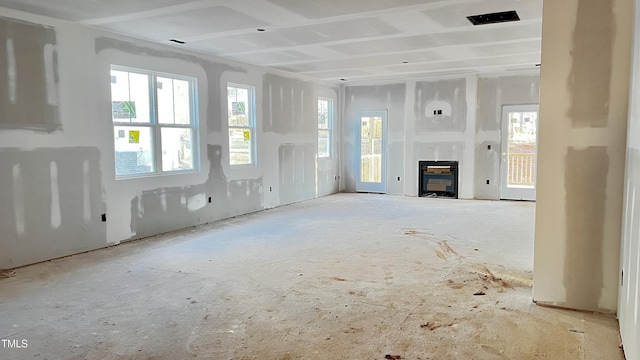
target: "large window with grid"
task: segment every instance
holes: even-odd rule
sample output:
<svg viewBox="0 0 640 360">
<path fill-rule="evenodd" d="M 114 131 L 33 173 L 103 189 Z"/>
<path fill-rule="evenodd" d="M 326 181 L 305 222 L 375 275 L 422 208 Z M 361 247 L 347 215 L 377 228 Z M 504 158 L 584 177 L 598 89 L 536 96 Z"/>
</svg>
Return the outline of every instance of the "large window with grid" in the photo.
<svg viewBox="0 0 640 360">
<path fill-rule="evenodd" d="M 115 165 L 117 178 L 124 178 L 149 175 L 159 175 L 180 172 L 197 171 L 199 154 L 196 86 L 195 78 L 116 66 L 111 66 L 111 78 L 112 118 L 114 130 Z"/>
<path fill-rule="evenodd" d="M 319 98 L 318 101 L 318 158 L 331 158 L 331 153 L 332 149 L 331 145 L 332 137 L 333 115 L 333 102 L 331 99 Z"/>
<path fill-rule="evenodd" d="M 255 131 L 256 127 L 255 110 L 255 87 L 229 83 L 227 87 L 228 103 L 227 109 L 228 113 L 229 145 L 230 166 L 255 165 Z"/>
</svg>

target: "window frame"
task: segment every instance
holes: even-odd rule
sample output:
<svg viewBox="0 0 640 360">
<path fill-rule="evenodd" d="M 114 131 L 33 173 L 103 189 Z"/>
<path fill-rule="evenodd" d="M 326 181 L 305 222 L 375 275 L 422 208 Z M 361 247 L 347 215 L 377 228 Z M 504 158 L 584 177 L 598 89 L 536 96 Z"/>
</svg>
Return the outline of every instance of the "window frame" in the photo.
<svg viewBox="0 0 640 360">
<path fill-rule="evenodd" d="M 232 82 L 227 82 L 226 87 L 225 96 L 227 107 L 226 117 L 228 148 L 229 157 L 228 155 L 229 166 L 234 169 L 243 168 L 253 168 L 257 166 L 257 145 L 256 136 L 257 130 L 256 107 L 256 90 L 255 86 Z M 248 102 L 248 113 L 247 118 L 248 122 L 248 126 L 230 125 L 229 116 L 230 111 L 229 106 L 229 88 L 231 88 L 247 90 L 248 94 L 247 100 Z M 232 154 L 231 147 L 231 137 L 230 130 L 233 129 L 239 129 L 243 131 L 249 131 L 250 136 L 249 143 L 249 150 L 250 162 L 245 164 L 233 164 L 231 158 Z"/>
<path fill-rule="evenodd" d="M 149 172 L 118 175 L 115 156 L 116 150 L 114 141 L 114 169 L 116 180 L 122 180 L 139 178 L 196 173 L 200 172 L 200 129 L 198 103 L 198 89 L 196 77 L 119 65 L 111 64 L 109 74 L 113 71 L 117 71 L 144 75 L 148 76 L 149 116 L 149 122 L 134 122 L 132 118 L 127 122 L 114 121 L 112 109 L 111 116 L 112 128 L 121 127 L 149 128 L 151 136 L 151 150 L 153 171 Z M 175 117 L 173 124 L 164 124 L 159 122 L 158 95 L 158 77 L 189 82 L 189 112 L 190 124 L 175 124 Z M 193 169 L 163 170 L 162 128 L 183 129 L 191 129 L 191 146 Z M 113 104 L 113 95 L 110 90 L 111 104 Z"/>
<path fill-rule="evenodd" d="M 333 99 L 324 97 L 318 97 L 317 106 L 317 116 L 321 115 L 320 114 L 320 101 L 326 101 L 328 105 L 327 108 L 328 117 L 327 122 L 327 128 L 321 128 L 318 121 L 317 128 L 317 156 L 319 160 L 331 160 L 333 157 L 333 132 L 334 110 Z M 320 156 L 320 131 L 326 131 L 328 135 L 327 142 L 327 156 Z"/>
</svg>

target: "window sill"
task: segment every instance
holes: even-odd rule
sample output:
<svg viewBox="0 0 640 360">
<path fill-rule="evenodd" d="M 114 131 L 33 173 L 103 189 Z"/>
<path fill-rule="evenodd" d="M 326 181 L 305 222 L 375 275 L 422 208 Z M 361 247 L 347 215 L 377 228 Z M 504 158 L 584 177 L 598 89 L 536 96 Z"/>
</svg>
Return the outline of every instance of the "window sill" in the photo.
<svg viewBox="0 0 640 360">
<path fill-rule="evenodd" d="M 157 178 L 171 176 L 182 175 L 197 174 L 201 172 L 200 170 L 185 170 L 183 171 L 176 171 L 156 173 L 135 174 L 129 175 L 116 175 L 115 179 L 116 181 L 125 180 L 145 179 L 150 178 Z"/>
<path fill-rule="evenodd" d="M 241 165 L 230 165 L 230 169 L 233 170 L 246 170 L 258 168 L 256 164 L 243 164 Z"/>
</svg>

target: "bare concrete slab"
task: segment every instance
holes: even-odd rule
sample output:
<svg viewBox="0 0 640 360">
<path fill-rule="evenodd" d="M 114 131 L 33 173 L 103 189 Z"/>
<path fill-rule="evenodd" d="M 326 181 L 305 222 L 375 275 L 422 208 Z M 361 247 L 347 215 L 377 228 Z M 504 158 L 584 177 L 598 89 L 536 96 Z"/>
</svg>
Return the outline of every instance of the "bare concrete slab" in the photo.
<svg viewBox="0 0 640 360">
<path fill-rule="evenodd" d="M 362 194 L 340 194 L 97 251 L 17 269 L 14 276 L 0 280 L 0 338 L 14 341 L 0 343 L 0 359 L 271 359 L 623 359 L 617 321 L 610 316 L 538 307 L 531 300 L 534 214 L 534 203 L 412 198 Z M 3 343 L 29 346 L 9 349 Z"/>
</svg>

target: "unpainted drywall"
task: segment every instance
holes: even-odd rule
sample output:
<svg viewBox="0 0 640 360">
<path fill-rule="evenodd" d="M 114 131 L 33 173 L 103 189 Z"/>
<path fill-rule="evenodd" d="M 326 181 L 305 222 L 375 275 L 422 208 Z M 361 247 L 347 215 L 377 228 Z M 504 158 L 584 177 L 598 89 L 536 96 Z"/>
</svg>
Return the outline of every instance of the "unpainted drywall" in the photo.
<svg viewBox="0 0 640 360">
<path fill-rule="evenodd" d="M 318 161 L 317 178 L 317 197 L 323 196 L 340 192 L 339 185 L 340 187 L 340 181 L 338 173 L 335 168 L 334 162 L 338 162 L 336 160 L 331 163 L 324 161 Z"/>
<path fill-rule="evenodd" d="M 618 317 L 625 353 L 628 359 L 640 358 L 640 235 L 640 188 L 640 147 L 629 147 L 627 155 L 627 162 L 625 188 L 625 197 L 622 238 L 620 284 Z M 640 118 L 633 116 L 629 120 L 638 124 Z M 632 108 L 637 108 L 637 105 L 632 105 Z M 634 84 L 635 88 L 639 84 Z"/>
<path fill-rule="evenodd" d="M 540 304 L 549 304 L 583 310 L 616 313 L 618 304 L 620 243 L 621 231 L 625 144 L 627 120 L 633 4 L 632 0 L 606 0 L 597 2 L 580 0 L 569 2 L 545 2 L 544 8 L 542 62 L 540 85 L 540 118 L 538 136 L 538 160 L 536 222 L 534 265 L 534 300 Z M 586 48 L 612 39 L 601 51 L 592 52 Z"/>
<path fill-rule="evenodd" d="M 295 132 L 312 132 L 317 130 L 317 119 L 305 115 L 312 109 L 317 109 L 317 97 L 314 97 L 313 84 L 297 79 L 293 79 L 273 74 L 265 74 L 263 78 L 263 108 L 264 114 L 262 126 L 265 132 L 273 132 L 281 134 L 285 134 Z"/>
<path fill-rule="evenodd" d="M 404 191 L 403 183 L 397 181 L 397 176 L 404 178 L 404 157 L 397 157 L 400 153 L 396 146 L 390 147 L 394 142 L 404 140 L 406 91 L 406 83 L 396 84 L 364 86 L 349 86 L 345 88 L 345 116 L 342 141 L 344 149 L 343 154 L 345 192 L 355 192 L 357 160 L 358 153 L 355 148 L 359 131 L 359 121 L 357 117 L 358 111 L 381 110 L 387 110 L 387 159 L 386 177 L 388 194 L 403 195 Z M 393 150 L 394 157 L 390 157 Z"/>
<path fill-rule="evenodd" d="M 0 148 L 0 227 L 2 235 L 0 243 L 0 269 L 12 268 L 106 246 L 106 223 L 102 222 L 102 215 L 105 211 L 101 174 L 100 153 L 97 148 L 85 147 L 75 148 L 44 148 L 30 151 L 13 148 Z"/>
<path fill-rule="evenodd" d="M 416 120 L 415 127 L 415 132 L 438 132 L 447 131 L 462 132 L 466 131 L 467 119 L 466 81 L 463 77 L 462 79 L 442 80 L 434 82 L 420 81 L 416 83 L 415 92 L 415 116 Z"/>
<path fill-rule="evenodd" d="M 624 198 L 622 224 L 622 240 L 620 258 L 619 301 L 618 317 L 620 326 L 620 331 L 627 359 L 640 359 L 640 135 L 640 103 L 632 100 L 629 105 L 629 109 L 624 190 Z M 631 93 L 630 99 L 640 99 L 640 43 L 636 40 L 640 38 L 640 1 L 635 0 L 635 22 L 633 52 Z"/>
<path fill-rule="evenodd" d="M 500 200 L 501 168 L 502 164 L 501 145 L 501 141 L 485 141 L 476 145 L 475 152 L 475 161 L 476 163 L 474 181 L 474 189 L 475 191 L 474 198 L 486 200 Z"/>
<path fill-rule="evenodd" d="M 573 127 L 606 127 L 608 123 L 609 103 L 611 85 L 610 81 L 613 63 L 612 56 L 616 25 L 616 18 L 613 13 L 614 1 L 604 1 L 578 0 L 577 19 L 573 34 L 572 59 L 572 71 L 568 80 L 568 84 L 572 97 L 569 113 Z M 597 87 L 592 84 L 599 84 Z"/>
<path fill-rule="evenodd" d="M 262 178 L 242 180 L 228 180 L 223 172 L 222 165 L 222 150 L 220 145 L 207 145 L 207 158 L 210 163 L 208 179 L 205 183 L 192 186 L 169 187 L 144 191 L 131 200 L 131 231 L 135 234 L 131 239 L 136 239 L 191 226 L 256 211 L 262 210 L 262 195 L 263 191 Z"/>
<path fill-rule="evenodd" d="M 58 92 L 57 41 L 55 29 L 51 27 L 23 21 L 0 17 L 0 74 L 0 128 L 19 129 L 28 129 L 51 132 L 61 127 L 58 111 L 59 97 Z"/>
<path fill-rule="evenodd" d="M 339 110 L 338 87 L 310 80 L 301 80 L 278 71 L 175 49 L 113 34 L 70 23 L 2 9 L 3 15 L 51 28 L 57 43 L 60 98 L 59 115 L 62 130 L 48 133 L 0 128 L 0 198 L 5 206 L 1 207 L 0 232 L 9 235 L 0 237 L 0 268 L 7 268 L 110 245 L 120 242 L 196 225 L 215 220 L 265 209 L 265 188 L 269 189 L 269 207 L 281 206 L 280 197 L 292 203 L 337 191 L 339 169 L 339 149 L 316 170 L 317 114 L 316 96 L 335 99 L 334 108 Z M 200 125 L 198 171 L 177 174 L 116 180 L 111 118 L 109 74 L 111 64 L 194 77 L 197 81 L 198 111 Z M 226 128 L 227 82 L 242 83 L 256 87 L 257 130 L 255 134 L 258 158 L 254 167 L 230 167 L 228 156 L 228 136 Z M 293 112 L 303 126 L 278 125 L 280 133 L 263 131 L 264 79 L 296 91 L 301 90 L 299 99 L 306 102 Z M 280 189 L 280 148 L 284 153 L 282 165 L 287 168 L 285 179 L 304 179 L 304 186 Z M 46 87 L 40 81 L 25 78 L 29 86 Z M 7 92 L 9 83 L 0 81 L 0 91 Z M 333 120 L 336 128 L 341 127 L 341 118 L 337 115 Z M 19 238 L 19 232 L 29 237 L 28 241 Z M 297 154 L 304 152 L 303 161 Z"/>
<path fill-rule="evenodd" d="M 478 93 L 477 120 L 476 124 L 478 133 L 484 132 L 501 131 L 502 123 L 502 107 L 506 105 L 530 105 L 539 103 L 540 89 L 540 77 L 537 75 L 521 76 L 483 77 L 478 78 Z"/>
<path fill-rule="evenodd" d="M 282 144 L 278 152 L 279 166 L 279 172 L 280 202 L 282 205 L 313 198 L 316 190 L 315 167 L 316 147 L 316 143 L 307 143 L 305 144 Z"/>
<path fill-rule="evenodd" d="M 412 152 L 414 159 L 421 159 L 431 161 L 459 161 L 459 166 L 460 168 L 464 167 L 464 163 L 463 159 L 465 147 L 465 142 L 429 142 L 427 143 L 414 143 Z M 418 162 L 416 162 L 416 172 L 418 167 Z"/>
<path fill-rule="evenodd" d="M 317 190 L 316 182 L 317 98 L 316 94 L 327 90 L 310 82 L 269 73 L 262 74 L 257 81 L 246 68 L 208 61 L 195 56 L 178 54 L 171 51 L 157 50 L 123 41 L 103 37 L 96 40 L 98 52 L 109 49 L 135 55 L 174 59 L 199 64 L 205 71 L 208 81 L 208 88 L 212 94 L 207 100 L 224 98 L 220 106 L 218 101 L 210 101 L 206 113 L 209 132 L 225 133 L 223 114 L 226 113 L 226 94 L 222 94 L 219 89 L 224 89 L 227 81 L 236 82 L 254 86 L 258 89 L 256 94 L 257 110 L 257 163 L 260 167 L 237 169 L 229 166 L 226 148 L 208 143 L 208 152 L 210 173 L 206 183 L 189 186 L 156 188 L 144 191 L 131 200 L 132 220 L 131 224 L 132 238 L 139 238 L 166 231 L 260 210 L 264 208 L 265 178 L 269 178 L 268 194 L 278 194 L 279 200 L 275 206 L 314 198 Z M 213 201 L 195 210 L 188 205 L 193 197 L 198 203 L 204 199 L 208 202 L 210 196 Z M 326 167 L 324 171 L 337 177 L 337 162 Z M 280 177 L 277 183 L 273 181 L 273 175 L 264 174 L 266 168 Z M 294 145 L 288 142 L 294 140 L 309 140 L 314 142 Z M 279 137 L 269 137 L 269 143 L 261 140 L 273 132 Z M 241 73 L 240 81 L 231 79 L 238 78 L 225 73 Z M 277 142 L 279 147 L 276 154 L 269 155 Z M 337 179 L 322 186 L 327 187 L 337 184 Z M 271 166 L 277 160 L 277 167 Z M 268 207 L 274 206 L 270 200 Z M 237 174 L 246 174 L 239 178 Z M 289 178 L 293 179 L 289 185 Z"/>
<path fill-rule="evenodd" d="M 607 177 L 609 169 L 609 158 L 606 147 L 590 147 L 583 149 L 577 149 L 570 147 L 566 156 L 564 180 L 566 196 L 566 237 L 564 283 L 566 290 L 566 302 L 579 309 L 598 309 L 603 285 L 602 270 L 603 265 L 602 252 L 604 245 L 604 237 L 605 208 L 607 185 Z"/>
<path fill-rule="evenodd" d="M 477 117 L 476 124 L 475 173 L 474 182 L 475 198 L 480 199 L 496 200 L 500 199 L 500 194 L 502 155 L 502 107 L 508 105 L 530 105 L 539 103 L 539 76 L 535 75 L 524 76 L 482 77 L 478 79 Z"/>
<path fill-rule="evenodd" d="M 267 153 L 275 155 L 269 160 L 278 160 L 273 173 L 265 176 L 265 207 L 270 208 L 272 204 L 283 205 L 339 192 L 339 167 L 341 150 L 339 146 L 340 123 L 338 94 L 339 88 L 322 87 L 312 82 L 276 74 L 266 73 L 262 79 L 261 102 L 262 120 L 259 124 L 264 133 L 262 138 L 266 139 Z M 317 158 L 318 97 L 332 100 L 333 113 L 330 138 L 330 156 L 326 158 Z"/>
<path fill-rule="evenodd" d="M 358 129 L 357 112 L 363 110 L 388 109 L 388 123 L 387 160 L 389 173 L 387 177 L 388 193 L 418 196 L 418 162 L 427 160 L 459 161 L 459 197 L 465 198 L 479 197 L 485 199 L 499 199 L 500 133 L 501 111 L 503 105 L 522 104 L 537 104 L 539 96 L 539 76 L 535 73 L 529 75 L 482 78 L 471 76 L 455 79 L 427 81 L 408 81 L 404 83 L 373 86 L 345 86 L 345 115 L 343 145 L 344 149 L 345 191 L 355 191 L 357 143 Z M 486 180 L 490 180 L 490 185 L 486 185 Z"/>
<path fill-rule="evenodd" d="M 340 192 L 341 175 L 340 170 L 341 170 L 342 152 L 343 150 L 341 141 L 342 130 L 341 126 L 343 117 L 342 112 L 343 101 L 342 94 L 340 87 L 336 86 L 331 88 L 315 88 L 315 93 L 317 97 L 321 97 L 332 101 L 333 120 L 331 124 L 331 133 L 329 158 L 318 158 L 316 167 L 317 177 L 317 189 L 316 196 L 319 197 Z M 318 101 L 314 100 L 314 112 L 317 114 Z M 317 115 L 313 119 L 317 119 Z"/>
<path fill-rule="evenodd" d="M 405 164 L 405 177 L 408 181 L 405 188 L 405 195 L 418 196 L 418 162 L 423 161 L 458 161 L 458 198 L 473 198 L 474 153 L 475 123 L 476 112 L 467 109 L 475 109 L 477 98 L 477 76 L 468 76 L 463 78 L 432 81 L 417 81 L 410 88 L 413 100 L 410 104 L 413 110 L 413 117 L 407 118 L 406 129 L 406 139 L 407 145 L 405 153 L 412 155 L 407 157 Z"/>
<path fill-rule="evenodd" d="M 220 84 L 222 75 L 226 72 L 232 72 L 247 73 L 246 67 L 229 65 L 225 63 L 213 61 L 192 55 L 179 53 L 174 51 L 157 49 L 153 47 L 142 45 L 128 41 L 106 37 L 100 37 L 95 40 L 95 52 L 99 55 L 102 51 L 109 50 L 116 50 L 124 53 L 163 59 L 171 59 L 180 60 L 201 65 L 207 76 L 209 96 L 207 100 L 209 104 L 207 111 L 207 127 L 210 132 L 221 132 L 223 127 L 223 121 L 220 109 L 226 109 L 226 94 L 222 92 Z"/>
</svg>

